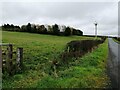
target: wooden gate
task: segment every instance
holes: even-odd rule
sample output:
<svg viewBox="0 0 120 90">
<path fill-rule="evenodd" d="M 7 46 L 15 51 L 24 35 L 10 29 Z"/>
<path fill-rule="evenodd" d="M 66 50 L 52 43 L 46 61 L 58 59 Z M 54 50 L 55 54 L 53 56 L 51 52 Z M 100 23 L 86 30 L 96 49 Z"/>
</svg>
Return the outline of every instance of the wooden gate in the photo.
<svg viewBox="0 0 120 90">
<path fill-rule="evenodd" d="M 4 43 L 0 44 L 0 68 L 2 68 L 3 73 L 6 72 L 8 72 L 10 76 L 11 75 L 12 75 L 16 72 L 20 70 L 22 70 L 23 64 L 23 48 L 17 48 L 17 50 L 15 51 L 13 51 L 13 46 L 15 45 L 11 44 L 2 44 Z"/>
</svg>

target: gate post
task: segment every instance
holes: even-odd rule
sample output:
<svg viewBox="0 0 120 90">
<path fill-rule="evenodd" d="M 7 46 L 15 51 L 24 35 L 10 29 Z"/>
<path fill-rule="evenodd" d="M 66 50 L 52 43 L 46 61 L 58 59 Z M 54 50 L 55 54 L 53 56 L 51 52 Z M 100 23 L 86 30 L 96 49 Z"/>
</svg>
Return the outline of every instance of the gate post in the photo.
<svg viewBox="0 0 120 90">
<path fill-rule="evenodd" d="M 6 61 L 8 73 L 11 74 L 11 71 L 12 67 L 11 69 L 12 65 L 12 55 L 13 45 L 11 44 L 9 44 L 7 50 L 7 61 Z"/>
<path fill-rule="evenodd" d="M 23 48 L 17 48 L 17 58 L 16 62 L 17 66 L 16 64 L 18 70 L 19 68 L 21 70 L 23 66 Z"/>
</svg>

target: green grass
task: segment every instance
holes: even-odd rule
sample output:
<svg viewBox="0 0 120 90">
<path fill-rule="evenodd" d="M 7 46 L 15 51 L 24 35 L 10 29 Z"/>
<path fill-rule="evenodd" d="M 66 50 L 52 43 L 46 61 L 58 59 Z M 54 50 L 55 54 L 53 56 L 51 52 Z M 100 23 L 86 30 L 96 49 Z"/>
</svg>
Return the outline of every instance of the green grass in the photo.
<svg viewBox="0 0 120 90">
<path fill-rule="evenodd" d="M 65 67 L 61 69 L 59 69 L 57 75 L 58 73 L 58 77 L 57 78 L 50 76 L 48 76 L 44 78 L 37 83 L 35 87 L 50 88 L 54 87 L 65 88 L 106 88 L 110 87 L 110 81 L 106 73 L 107 57 L 108 49 L 107 40 L 104 44 L 100 45 L 98 49 L 97 49 L 91 53 L 89 53 L 84 56 L 83 57 L 76 60 L 72 62 L 70 62 L 67 68 Z"/>
<path fill-rule="evenodd" d="M 118 39 L 113 38 L 113 40 L 119 44 L 120 44 L 120 41 L 116 40 Z"/>
<path fill-rule="evenodd" d="M 11 43 L 15 44 L 14 49 L 15 51 L 16 47 L 23 47 L 24 51 L 24 61 L 25 69 L 22 73 L 14 75 L 15 76 L 10 77 L 6 74 L 3 80 L 3 88 L 51 88 L 56 87 L 61 88 L 65 88 L 67 87 L 71 88 L 78 87 L 83 88 L 96 87 L 103 88 L 101 87 L 106 87 L 108 84 L 108 78 L 105 72 L 106 70 L 105 68 L 108 50 L 107 41 L 103 44 L 99 46 L 99 48 L 92 52 L 87 54 L 81 58 L 77 59 L 79 60 L 74 60 L 70 61 L 68 65 L 64 65 L 57 69 L 57 76 L 59 77 L 55 77 L 54 72 L 51 72 L 54 74 L 50 75 L 49 74 L 50 70 L 51 71 L 50 67 L 52 59 L 53 60 L 58 60 L 60 59 L 59 56 L 63 51 L 67 42 L 74 40 L 93 39 L 95 39 L 93 37 L 73 36 L 67 37 L 61 36 L 43 35 L 39 34 L 35 34 L 16 32 L 9 32 L 3 31 L 2 34 L 3 35 L 2 40 L 5 43 Z"/>
</svg>

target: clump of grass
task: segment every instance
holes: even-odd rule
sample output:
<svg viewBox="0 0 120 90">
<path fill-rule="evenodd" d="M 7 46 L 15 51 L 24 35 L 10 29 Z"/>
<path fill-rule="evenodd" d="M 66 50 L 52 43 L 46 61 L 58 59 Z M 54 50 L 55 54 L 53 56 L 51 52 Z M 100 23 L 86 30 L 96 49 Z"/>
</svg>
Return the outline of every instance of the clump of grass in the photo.
<svg viewBox="0 0 120 90">
<path fill-rule="evenodd" d="M 36 87 L 39 88 L 54 88 L 52 87 L 56 88 L 59 87 L 57 85 L 57 81 L 53 78 L 51 76 L 47 76 L 43 78 L 41 79 L 43 80 L 38 81 Z"/>
</svg>

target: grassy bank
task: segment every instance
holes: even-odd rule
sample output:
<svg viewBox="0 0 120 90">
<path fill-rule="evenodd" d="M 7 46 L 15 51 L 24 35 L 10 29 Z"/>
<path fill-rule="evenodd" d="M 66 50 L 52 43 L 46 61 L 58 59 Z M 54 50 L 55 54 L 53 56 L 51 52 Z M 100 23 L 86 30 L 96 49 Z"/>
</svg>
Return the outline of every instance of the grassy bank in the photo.
<svg viewBox="0 0 120 90">
<path fill-rule="evenodd" d="M 6 31 L 2 32 L 3 36 L 3 42 L 6 43 L 11 43 L 15 44 L 14 48 L 19 47 L 23 47 L 24 51 L 24 62 L 25 68 L 23 72 L 15 75 L 11 77 L 7 76 L 7 74 L 6 73 L 3 79 L 3 88 L 51 88 L 49 87 L 54 88 L 54 87 L 61 88 L 69 87 L 70 88 L 76 88 L 74 87 L 85 88 L 98 87 L 100 88 L 107 87 L 109 81 L 107 76 L 105 72 L 106 72 L 106 62 L 108 50 L 107 40 L 103 45 L 102 43 L 99 47 L 91 53 L 86 54 L 86 55 L 81 58 L 76 59 L 78 60 L 73 59 L 67 64 L 64 65 L 57 69 L 56 68 L 56 73 L 52 72 L 50 66 L 52 60 L 57 60 L 61 59 L 59 57 L 60 53 L 62 53 L 66 44 L 67 43 L 73 40 L 93 39 L 95 38 L 91 37 L 75 36 L 68 37 L 58 36 L 46 35 L 32 34 L 28 33 L 10 32 L 4 32 Z M 50 73 L 51 71 L 51 74 L 48 73 Z"/>
<path fill-rule="evenodd" d="M 120 41 L 114 38 L 113 39 L 114 41 L 120 44 Z"/>
</svg>

